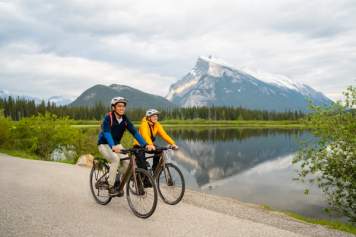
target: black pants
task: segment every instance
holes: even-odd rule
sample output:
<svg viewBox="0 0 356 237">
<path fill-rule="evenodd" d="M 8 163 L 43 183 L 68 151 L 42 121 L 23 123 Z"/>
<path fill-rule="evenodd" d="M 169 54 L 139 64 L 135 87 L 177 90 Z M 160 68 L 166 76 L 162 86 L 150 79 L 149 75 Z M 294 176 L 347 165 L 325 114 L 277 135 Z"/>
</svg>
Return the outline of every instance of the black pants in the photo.
<svg viewBox="0 0 356 237">
<path fill-rule="evenodd" d="M 140 151 L 135 153 L 137 166 L 140 168 L 147 170 L 147 167 L 145 153 L 144 151 Z M 161 152 L 157 152 L 153 151 L 148 153 L 150 154 L 154 154 L 153 158 L 153 162 L 152 169 L 154 172 L 156 168 L 159 163 L 160 158 L 161 156 Z M 137 147 L 139 146 L 134 146 Z"/>
</svg>

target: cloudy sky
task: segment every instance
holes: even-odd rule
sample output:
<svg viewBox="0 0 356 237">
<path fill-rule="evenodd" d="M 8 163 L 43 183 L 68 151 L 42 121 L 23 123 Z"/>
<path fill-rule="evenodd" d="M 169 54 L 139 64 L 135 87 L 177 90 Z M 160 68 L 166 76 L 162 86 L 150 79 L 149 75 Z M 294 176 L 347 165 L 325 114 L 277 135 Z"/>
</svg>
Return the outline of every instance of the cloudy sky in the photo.
<svg viewBox="0 0 356 237">
<path fill-rule="evenodd" d="M 13 93 L 30 95 L 45 98 L 55 95 L 61 95 L 67 97 L 76 97 L 84 90 L 96 84 L 108 84 L 116 83 L 129 85 L 147 92 L 165 96 L 170 85 L 190 71 L 199 56 L 213 55 L 241 68 L 247 67 L 251 69 L 288 76 L 295 81 L 308 84 L 335 100 L 341 98 L 341 92 L 349 85 L 356 85 L 356 1 L 332 0 L 274 0 L 266 1 L 218 0 L 214 1 L 204 0 L 187 1 L 151 0 L 136 1 L 116 0 L 95 1 L 91 0 L 60 0 L 56 1 L 40 0 L 0 0 L 0 87 Z"/>
</svg>

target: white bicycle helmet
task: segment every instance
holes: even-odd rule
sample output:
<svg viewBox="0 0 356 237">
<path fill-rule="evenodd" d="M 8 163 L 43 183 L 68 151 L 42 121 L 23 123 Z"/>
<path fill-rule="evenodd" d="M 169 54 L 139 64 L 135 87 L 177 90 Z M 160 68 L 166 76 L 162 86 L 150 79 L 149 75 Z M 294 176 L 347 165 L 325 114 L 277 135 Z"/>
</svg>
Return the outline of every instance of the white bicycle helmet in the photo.
<svg viewBox="0 0 356 237">
<path fill-rule="evenodd" d="M 124 103 L 126 106 L 128 102 L 128 100 L 123 97 L 115 97 L 113 98 L 112 98 L 111 102 L 111 106 L 114 106 L 118 103 Z"/>
<path fill-rule="evenodd" d="M 150 109 L 146 111 L 146 117 L 152 116 L 153 115 L 157 115 L 161 113 L 157 110 L 155 109 Z"/>
</svg>

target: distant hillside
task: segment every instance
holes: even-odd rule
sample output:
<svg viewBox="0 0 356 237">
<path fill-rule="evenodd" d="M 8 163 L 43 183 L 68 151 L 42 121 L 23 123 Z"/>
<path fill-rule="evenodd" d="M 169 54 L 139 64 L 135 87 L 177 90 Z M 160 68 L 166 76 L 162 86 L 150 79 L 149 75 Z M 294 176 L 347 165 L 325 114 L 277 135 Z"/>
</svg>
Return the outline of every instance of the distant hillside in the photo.
<svg viewBox="0 0 356 237">
<path fill-rule="evenodd" d="M 166 108 L 175 107 L 175 105 L 163 97 L 147 93 L 141 91 L 124 85 L 113 84 L 109 86 L 101 85 L 96 85 L 90 88 L 85 91 L 69 105 L 71 106 L 93 106 L 97 103 L 102 103 L 105 105 L 109 105 L 110 101 L 113 97 L 120 96 L 127 98 L 129 102 L 129 107 L 152 108 Z"/>
</svg>

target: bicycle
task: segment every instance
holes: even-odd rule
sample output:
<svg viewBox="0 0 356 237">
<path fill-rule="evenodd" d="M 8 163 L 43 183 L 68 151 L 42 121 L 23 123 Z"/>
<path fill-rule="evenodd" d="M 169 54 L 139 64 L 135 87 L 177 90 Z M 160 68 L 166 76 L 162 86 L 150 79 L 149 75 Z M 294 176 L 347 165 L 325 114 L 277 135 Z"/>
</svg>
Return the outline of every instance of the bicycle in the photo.
<svg viewBox="0 0 356 237">
<path fill-rule="evenodd" d="M 153 178 L 156 181 L 157 185 L 158 192 L 162 200 L 166 203 L 170 205 L 175 205 L 181 201 L 184 195 L 185 191 L 185 181 L 182 173 L 178 167 L 172 163 L 167 162 L 166 153 L 164 153 L 168 150 L 172 150 L 174 149 L 170 146 L 166 147 L 156 147 L 155 152 L 161 153 L 160 159 L 155 171 L 153 171 L 149 163 L 147 161 L 147 167 Z M 150 156 L 147 156 L 146 159 L 154 158 L 154 155 Z"/>
<path fill-rule="evenodd" d="M 137 217 L 144 218 L 150 217 L 155 211 L 157 204 L 157 189 L 153 178 L 149 172 L 136 166 L 135 152 L 142 150 L 147 151 L 142 148 L 131 148 L 129 149 L 123 149 L 119 152 L 122 154 L 128 154 L 128 157 L 122 158 L 119 160 L 130 160 L 129 165 L 122 177 L 121 183 L 120 181 L 120 172 L 117 170 L 115 185 L 121 193 L 123 190 L 126 183 L 126 197 L 130 208 Z M 108 189 L 109 165 L 107 160 L 99 157 L 95 157 L 93 162 L 93 166 L 90 175 L 90 186 L 91 192 L 96 202 L 102 205 L 106 205 L 111 201 L 114 196 L 109 195 Z M 149 181 L 152 187 L 148 188 L 145 188 L 144 181 L 145 179 Z M 143 201 L 150 201 L 147 205 Z M 144 209 L 142 211 L 138 208 Z"/>
</svg>

